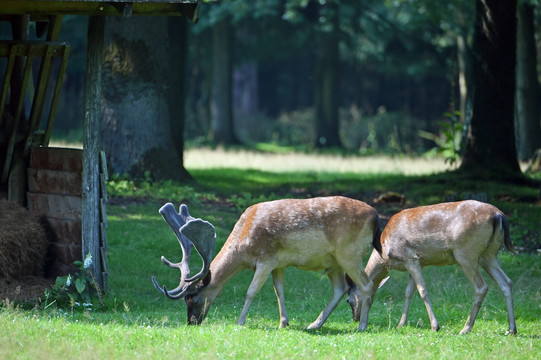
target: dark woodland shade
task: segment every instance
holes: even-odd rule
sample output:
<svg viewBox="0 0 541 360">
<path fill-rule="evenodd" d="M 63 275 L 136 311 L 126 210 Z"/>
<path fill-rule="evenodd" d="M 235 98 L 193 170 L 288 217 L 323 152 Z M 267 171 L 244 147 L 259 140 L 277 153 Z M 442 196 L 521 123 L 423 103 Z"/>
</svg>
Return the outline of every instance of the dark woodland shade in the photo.
<svg viewBox="0 0 541 360">
<path fill-rule="evenodd" d="M 474 33 L 474 46 L 476 50 L 474 65 L 474 87 L 473 114 L 469 130 L 467 144 L 463 158 L 462 169 L 471 173 L 488 170 L 499 173 L 520 174 L 520 169 L 517 159 L 514 131 L 514 117 L 516 46 L 516 1 L 511 0 L 500 3 L 494 0 L 485 2 L 477 1 L 477 14 Z"/>
</svg>

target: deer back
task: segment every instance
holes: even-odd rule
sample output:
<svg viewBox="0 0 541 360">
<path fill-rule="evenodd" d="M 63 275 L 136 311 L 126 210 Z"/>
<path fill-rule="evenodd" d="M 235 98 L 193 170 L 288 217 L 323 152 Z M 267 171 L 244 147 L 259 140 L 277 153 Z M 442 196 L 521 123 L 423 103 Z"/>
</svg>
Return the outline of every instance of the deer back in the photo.
<svg viewBox="0 0 541 360">
<path fill-rule="evenodd" d="M 500 211 L 492 205 L 472 200 L 457 202 L 445 203 L 403 210 L 391 217 L 381 236 L 382 250 L 382 255 L 384 259 L 390 258 L 402 261 L 415 258 L 419 259 L 421 265 L 442 265 L 454 263 L 453 252 L 458 251 L 466 251 L 473 256 L 477 257 L 489 249 L 497 251 L 502 244 L 503 236 L 499 236 L 504 221 L 496 221 L 500 219 L 505 219 Z"/>
<path fill-rule="evenodd" d="M 337 249 L 348 250 L 351 256 L 362 256 L 368 252 L 372 244 L 364 239 L 372 239 L 378 228 L 378 216 L 376 210 L 361 201 L 338 196 L 307 199 L 286 199 L 260 203 L 249 207 L 242 215 L 215 261 L 220 262 L 220 257 L 226 256 L 230 258 L 236 254 L 246 262 L 246 266 L 252 267 L 257 261 L 271 257 L 276 261 L 278 266 L 294 265 L 303 268 L 323 268 L 335 263 L 334 257 Z M 376 242 L 379 246 L 379 235 Z"/>
</svg>

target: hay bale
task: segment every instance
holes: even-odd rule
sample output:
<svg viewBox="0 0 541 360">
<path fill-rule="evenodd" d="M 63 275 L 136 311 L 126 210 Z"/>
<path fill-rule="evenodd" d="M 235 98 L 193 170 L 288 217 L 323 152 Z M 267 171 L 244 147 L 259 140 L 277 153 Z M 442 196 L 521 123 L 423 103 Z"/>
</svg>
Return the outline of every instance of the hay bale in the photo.
<svg viewBox="0 0 541 360">
<path fill-rule="evenodd" d="M 47 250 L 48 242 L 45 231 L 38 218 L 27 209 L 16 203 L 0 199 L 0 278 L 4 278 L 8 280 L 22 278 L 26 276 L 38 276 L 42 275 Z"/>
</svg>

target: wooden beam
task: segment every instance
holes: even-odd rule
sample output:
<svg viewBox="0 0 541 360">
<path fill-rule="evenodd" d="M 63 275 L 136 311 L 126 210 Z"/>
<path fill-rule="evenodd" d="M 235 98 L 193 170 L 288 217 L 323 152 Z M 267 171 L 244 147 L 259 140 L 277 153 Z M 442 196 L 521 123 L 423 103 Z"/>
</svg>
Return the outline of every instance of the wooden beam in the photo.
<svg viewBox="0 0 541 360">
<path fill-rule="evenodd" d="M 198 1 L 155 1 L 133 2 L 128 12 L 125 6 L 118 6 L 129 2 L 122 2 L 114 1 L 110 2 L 92 1 L 43 1 L 21 0 L 3 0 L 0 9 L 0 15 L 18 15 L 29 14 L 33 16 L 64 15 L 88 15 L 92 16 L 96 15 L 105 16 L 122 16 L 126 14 L 135 15 L 185 16 L 196 23 L 197 17 Z"/>
<path fill-rule="evenodd" d="M 54 118 L 56 111 L 64 78 L 66 71 L 67 64 L 70 50 L 70 46 L 64 46 L 62 54 L 62 58 L 58 72 L 57 79 L 54 90 L 50 109 L 44 136 L 41 145 L 48 146 L 49 141 L 53 130 Z"/>
<path fill-rule="evenodd" d="M 51 16 L 48 25 L 48 31 L 46 40 L 49 41 L 57 41 L 59 37 L 63 18 L 63 16 L 59 15 L 53 15 L 55 16 Z"/>
<path fill-rule="evenodd" d="M 84 259 L 88 253 L 91 253 L 94 260 L 91 269 L 98 283 L 103 287 L 101 264 L 100 237 L 100 167 L 100 133 L 102 78 L 102 68 L 104 41 L 104 30 L 105 18 L 101 16 L 90 16 L 88 23 L 88 34 L 84 97 L 83 149 L 83 186 L 82 209 L 82 255 Z"/>
<path fill-rule="evenodd" d="M 9 174 L 14 149 L 17 138 L 17 130 L 19 126 L 20 120 L 23 115 L 23 108 L 26 89 L 31 75 L 33 58 L 35 54 L 31 48 L 28 50 L 28 54 L 24 68 L 22 79 L 22 83 L 19 96 L 17 100 L 17 106 L 15 112 L 13 124 L 13 130 L 8 142 L 3 170 L 1 180 L 2 183 L 6 182 Z M 11 51 L 18 53 L 26 51 L 24 45 L 11 47 Z"/>
<path fill-rule="evenodd" d="M 29 126 L 23 155 L 28 156 L 32 144 L 35 131 L 39 129 L 41 118 L 47 90 L 49 83 L 51 72 L 51 68 L 53 53 L 54 51 L 52 46 L 47 46 L 45 54 L 41 61 L 37 85 L 34 94 L 29 122 Z"/>
</svg>

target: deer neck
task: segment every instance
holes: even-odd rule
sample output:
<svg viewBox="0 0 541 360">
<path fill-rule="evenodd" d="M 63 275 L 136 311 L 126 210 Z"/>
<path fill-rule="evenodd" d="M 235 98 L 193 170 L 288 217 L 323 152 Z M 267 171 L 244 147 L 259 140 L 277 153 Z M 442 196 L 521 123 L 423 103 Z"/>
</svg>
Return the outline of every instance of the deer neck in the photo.
<svg viewBox="0 0 541 360">
<path fill-rule="evenodd" d="M 374 250 L 371 255 L 366 266 L 365 271 L 368 276 L 373 282 L 373 292 L 375 293 L 381 281 L 385 278 L 389 271 L 389 267 L 385 260 Z"/>
<path fill-rule="evenodd" d="M 205 289 L 205 294 L 208 299 L 212 301 L 221 294 L 222 291 L 227 282 L 239 272 L 247 267 L 244 257 L 239 256 L 233 251 L 231 246 L 227 246 L 227 242 L 211 263 L 210 267 L 211 281 Z"/>
</svg>

